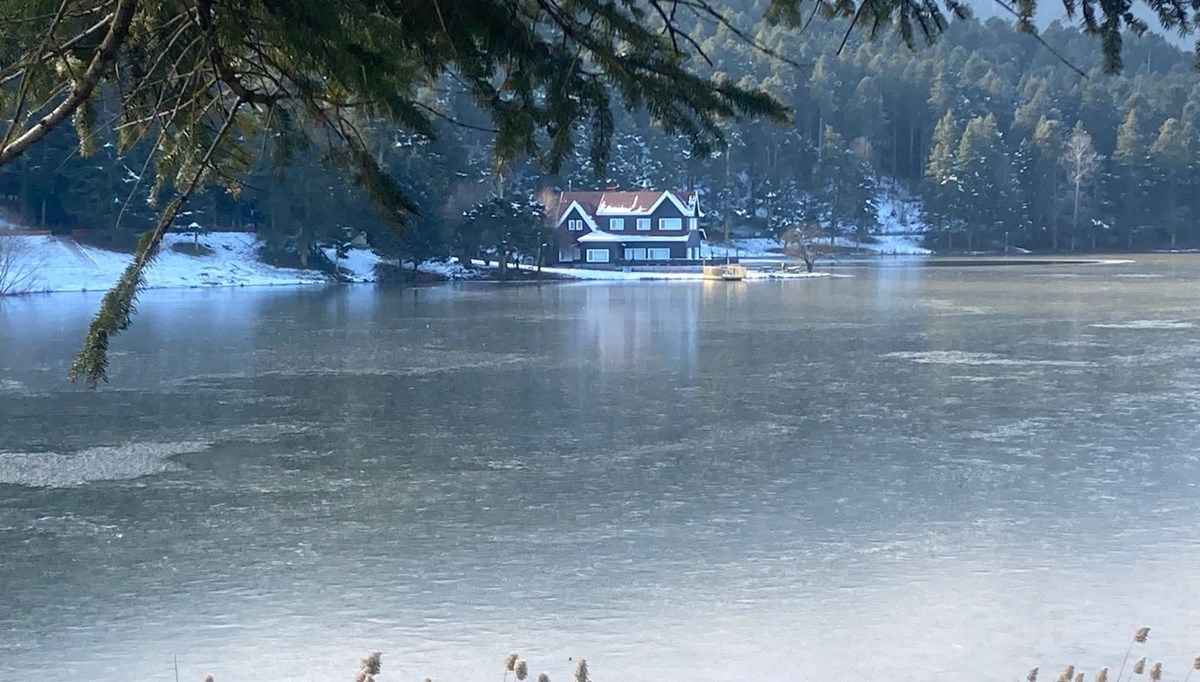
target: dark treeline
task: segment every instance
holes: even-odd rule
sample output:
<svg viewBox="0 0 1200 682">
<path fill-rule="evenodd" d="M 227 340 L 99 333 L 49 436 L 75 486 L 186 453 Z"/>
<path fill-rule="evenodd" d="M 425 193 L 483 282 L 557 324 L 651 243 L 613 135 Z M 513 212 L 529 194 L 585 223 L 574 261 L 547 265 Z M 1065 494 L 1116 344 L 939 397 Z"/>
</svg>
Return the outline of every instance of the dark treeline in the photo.
<svg viewBox="0 0 1200 682">
<path fill-rule="evenodd" d="M 196 197 L 178 225 L 254 227 L 277 258 L 306 264 L 316 245 L 366 232 L 374 246 L 387 254 L 416 260 L 489 251 L 536 253 L 544 228 L 539 205 L 556 188 L 605 186 L 701 189 L 711 236 L 724 226 L 777 235 L 789 229 L 862 237 L 878 229 L 876 203 L 882 193 L 902 193 L 922 204 L 928 246 L 943 250 L 995 249 L 1008 245 L 1041 250 L 1147 249 L 1200 244 L 1200 229 L 1190 217 L 1200 210 L 1200 171 L 1194 161 L 1200 127 L 1200 82 L 1188 56 L 1155 35 L 1126 39 L 1123 75 L 1103 75 L 1096 41 L 1073 28 L 1051 25 L 1042 36 L 1062 58 L 1002 21 L 959 21 L 937 44 L 910 52 L 895 36 L 869 41 L 855 34 L 838 55 L 846 25 L 817 18 L 804 33 L 763 26 L 749 35 L 796 64 L 771 57 L 724 27 L 696 26 L 693 34 L 712 62 L 696 67 L 734 82 L 763 87 L 794 110 L 794 125 L 731 121 L 725 129 L 729 149 L 696 155 L 683 140 L 663 135 L 643 115 L 620 113 L 612 135 L 613 159 L 601 173 L 594 173 L 585 151 L 591 130 L 579 130 L 577 159 L 553 178 L 526 164 L 494 167 L 488 123 L 449 77 L 423 95 L 441 117 L 437 139 L 428 140 L 379 125 L 364 124 L 377 157 L 422 208 L 400 239 L 381 227 L 367 200 L 324 164 L 320 130 L 309 147 L 275 148 L 267 138 L 239 193 L 210 191 Z M 107 126 L 87 126 L 100 132 L 85 141 L 97 153 L 83 158 L 75 131 L 60 128 L 16 162 L 0 168 L 0 201 L 6 211 L 27 223 L 57 229 L 91 229 L 96 240 L 126 246 L 154 220 L 154 191 L 144 147 L 119 157 Z M 763 2 L 729 2 L 732 24 L 755 27 Z M 244 139 L 262 137 L 258 131 L 244 130 Z"/>
</svg>

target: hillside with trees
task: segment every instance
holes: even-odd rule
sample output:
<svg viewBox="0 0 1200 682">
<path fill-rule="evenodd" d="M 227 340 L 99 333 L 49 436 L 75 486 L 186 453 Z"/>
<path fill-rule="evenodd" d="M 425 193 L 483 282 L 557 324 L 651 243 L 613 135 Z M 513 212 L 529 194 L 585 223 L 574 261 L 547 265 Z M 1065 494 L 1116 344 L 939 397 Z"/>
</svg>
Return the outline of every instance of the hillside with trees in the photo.
<svg viewBox="0 0 1200 682">
<path fill-rule="evenodd" d="M 366 191 L 343 182 L 344 175 L 317 146 L 298 145 L 256 157 L 233 193 L 213 187 L 195 197 L 174 223 L 248 227 L 259 231 L 273 260 L 307 264 L 319 244 L 366 232 L 375 248 L 389 256 L 419 260 L 500 250 L 535 254 L 544 228 L 536 200 L 557 188 L 605 186 L 701 189 L 712 236 L 728 225 L 739 232 L 778 236 L 790 229 L 864 238 L 878 228 L 875 205 L 882 193 L 901 193 L 922 205 L 922 215 L 901 217 L 927 229 L 926 246 L 943 251 L 1000 249 L 1008 245 L 1037 250 L 1135 250 L 1193 246 L 1200 242 L 1200 228 L 1189 218 L 1200 209 L 1195 151 L 1200 141 L 1200 82 L 1188 56 L 1155 34 L 1125 37 L 1123 72 L 1107 75 L 1096 37 L 1054 23 L 1037 40 L 1001 20 L 956 20 L 935 44 L 910 50 L 895 34 L 869 41 L 860 31 L 847 35 L 846 22 L 819 17 L 803 31 L 762 23 L 765 2 L 726 2 L 728 24 L 747 28 L 747 35 L 697 22 L 690 34 L 712 64 L 694 63 L 700 74 L 749 89 L 760 88 L 791 108 L 793 122 L 721 120 L 728 147 L 697 152 L 685 134 L 668 134 L 647 115 L 612 106 L 611 159 L 598 170 L 590 153 L 597 126 L 585 116 L 575 124 L 576 143 L 555 174 L 521 155 L 497 165 L 493 121 L 451 74 L 419 92 L 422 103 L 436 113 L 433 138 L 378 119 L 363 124 L 369 152 L 417 208 L 402 236 L 390 232 L 370 206 Z M 119 128 L 96 126 L 85 136 L 86 157 L 71 125 L 62 125 L 16 160 L 0 167 L 0 194 L 6 214 L 26 224 L 61 230 L 87 229 L 97 243 L 131 247 L 156 218 L 154 171 L 149 141 L 124 148 Z M 280 132 L 247 130 L 252 146 L 271 148 Z M 111 116 L 116 94 L 108 91 L 90 118 Z"/>
</svg>

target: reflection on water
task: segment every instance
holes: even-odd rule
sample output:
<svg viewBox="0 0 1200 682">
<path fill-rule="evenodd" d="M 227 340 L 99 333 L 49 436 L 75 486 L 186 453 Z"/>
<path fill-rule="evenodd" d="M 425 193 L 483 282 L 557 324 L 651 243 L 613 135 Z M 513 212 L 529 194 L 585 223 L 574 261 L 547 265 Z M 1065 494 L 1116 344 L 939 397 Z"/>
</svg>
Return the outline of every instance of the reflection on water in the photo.
<svg viewBox="0 0 1200 682">
<path fill-rule="evenodd" d="M 597 678 L 788 680 L 829 675 L 906 680 L 958 677 L 1013 679 L 1032 666 L 1118 664 L 1132 628 L 1154 625 L 1151 652 L 1179 670 L 1196 655 L 1200 502 L 1196 437 L 1200 427 L 1199 269 L 1190 257 L 1161 257 L 1118 266 L 856 270 L 853 277 L 797 282 L 442 287 L 418 290 L 356 288 L 148 292 L 134 330 L 117 344 L 112 386 L 93 394 L 64 385 L 62 375 L 98 298 L 66 295 L 0 301 L 0 679 L 173 680 L 175 655 L 183 678 L 345 680 L 365 650 L 383 648 L 387 679 L 486 679 L 513 648 L 557 679 L 569 674 L 568 656 L 587 655 Z"/>
</svg>

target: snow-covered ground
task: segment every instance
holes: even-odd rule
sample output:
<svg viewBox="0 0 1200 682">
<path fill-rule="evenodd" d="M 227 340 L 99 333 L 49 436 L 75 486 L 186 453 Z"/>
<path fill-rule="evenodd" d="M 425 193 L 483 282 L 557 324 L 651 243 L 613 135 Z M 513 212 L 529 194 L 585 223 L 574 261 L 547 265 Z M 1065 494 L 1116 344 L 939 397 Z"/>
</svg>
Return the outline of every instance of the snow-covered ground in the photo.
<svg viewBox="0 0 1200 682">
<path fill-rule="evenodd" d="M 921 246 L 922 237 L 927 228 L 922 217 L 919 203 L 909 198 L 902 189 L 894 186 L 886 186 L 876 198 L 877 227 L 871 241 L 857 245 L 853 237 L 836 237 L 834 244 L 840 247 L 859 248 L 864 252 L 879 255 L 930 255 L 931 251 Z M 727 255 L 750 259 L 777 259 L 783 257 L 783 244 L 778 240 L 770 238 L 742 238 L 730 240 L 728 245 L 706 242 L 701 246 L 704 256 L 723 257 Z"/>
<path fill-rule="evenodd" d="M 712 257 L 719 258 L 727 256 L 733 256 L 758 259 L 767 258 L 783 258 L 783 246 L 780 241 L 772 238 L 744 238 L 740 239 L 731 239 L 728 245 L 708 242 L 701 242 L 701 254 L 705 257 Z"/>
<path fill-rule="evenodd" d="M 373 282 L 377 280 L 376 267 L 381 261 L 380 257 L 372 251 L 368 249 L 351 248 L 344 256 L 339 258 L 335 248 L 323 248 L 323 252 L 331 261 L 335 263 L 341 272 L 344 279 L 352 282 L 363 283 Z"/>
<path fill-rule="evenodd" d="M 420 271 L 440 276 L 448 280 L 460 280 L 481 279 L 481 272 L 477 269 L 467 268 L 460 264 L 456 257 L 444 260 L 430 260 L 422 263 L 417 267 Z M 410 261 L 407 267 L 412 267 Z"/>
<path fill-rule="evenodd" d="M 930 255 L 932 251 L 919 245 L 919 237 L 913 237 L 897 234 L 880 234 L 872 236 L 873 241 L 857 244 L 853 238 L 841 237 L 836 238 L 835 245 L 848 248 L 858 248 L 862 251 L 879 255 Z"/>
<path fill-rule="evenodd" d="M 702 246 L 702 255 L 715 257 L 736 256 L 745 259 L 780 259 L 784 257 L 782 244 L 779 240 L 768 238 L 731 239 L 729 245 L 713 244 L 705 242 Z M 931 255 L 931 251 L 919 245 L 920 237 L 901 234 L 878 234 L 872 236 L 872 242 L 865 242 L 858 246 L 865 253 L 880 255 Z M 837 237 L 834 245 L 852 249 L 856 247 L 855 239 L 846 237 Z M 819 243 L 827 243 L 827 239 L 822 238 Z"/>
<path fill-rule="evenodd" d="M 878 232 L 882 234 L 923 234 L 927 229 L 918 203 L 896 188 L 887 188 L 876 197 L 876 209 L 878 225 Z"/>
<path fill-rule="evenodd" d="M 171 248 L 177 244 L 192 246 L 193 236 L 182 234 L 167 234 L 157 259 L 146 271 L 146 283 L 148 288 L 172 288 L 316 284 L 325 282 L 329 279 L 320 272 L 270 266 L 259 261 L 255 236 L 249 233 L 212 233 L 200 236 L 198 243 L 211 250 L 210 254 L 194 257 Z M 114 284 L 131 260 L 130 255 L 79 244 L 69 238 L 45 236 L 13 236 L 20 245 L 17 266 L 33 272 L 22 288 L 28 292 L 50 292 L 106 290 Z"/>
<path fill-rule="evenodd" d="M 147 288 L 181 288 L 235 286 L 304 285 L 327 283 L 331 279 L 319 271 L 275 267 L 259 261 L 256 236 L 251 233 L 220 232 L 201 235 L 197 241 L 191 234 L 169 234 L 165 239 L 158 258 L 146 271 Z M 103 291 L 112 287 L 131 260 L 131 255 L 80 244 L 69 238 L 38 235 L 4 236 L 18 243 L 17 269 L 26 275 L 16 293 L 84 291 Z M 550 275 L 581 280 L 633 281 L 638 280 L 702 280 L 699 270 L 654 271 L 594 270 L 545 266 L 542 271 Z M 368 249 L 351 249 L 340 259 L 332 248 L 325 252 L 338 266 L 344 279 L 354 282 L 374 282 L 380 257 Z M 475 268 L 465 268 L 454 259 L 421 263 L 419 270 L 451 280 L 478 279 L 495 266 L 476 261 Z M 746 279 L 796 279 L 823 275 L 817 274 L 750 271 Z M 746 240 L 758 254 L 777 244 L 772 240 Z M 193 251 L 198 243 L 203 256 L 177 250 Z"/>
</svg>

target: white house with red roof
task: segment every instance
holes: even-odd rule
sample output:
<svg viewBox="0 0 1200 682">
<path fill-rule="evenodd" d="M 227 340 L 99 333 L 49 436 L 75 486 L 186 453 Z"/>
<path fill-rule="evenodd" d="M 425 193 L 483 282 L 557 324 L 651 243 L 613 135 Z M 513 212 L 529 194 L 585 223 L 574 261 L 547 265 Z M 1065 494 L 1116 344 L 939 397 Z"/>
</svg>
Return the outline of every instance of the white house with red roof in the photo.
<svg viewBox="0 0 1200 682">
<path fill-rule="evenodd" d="M 700 209 L 698 193 L 692 191 L 614 191 L 564 192 L 559 195 L 557 209 L 550 213 L 554 220 L 552 257 L 560 264 L 582 264 L 594 266 L 685 264 L 695 264 L 701 260 L 700 248 L 703 234 L 698 222 L 704 215 Z"/>
</svg>

